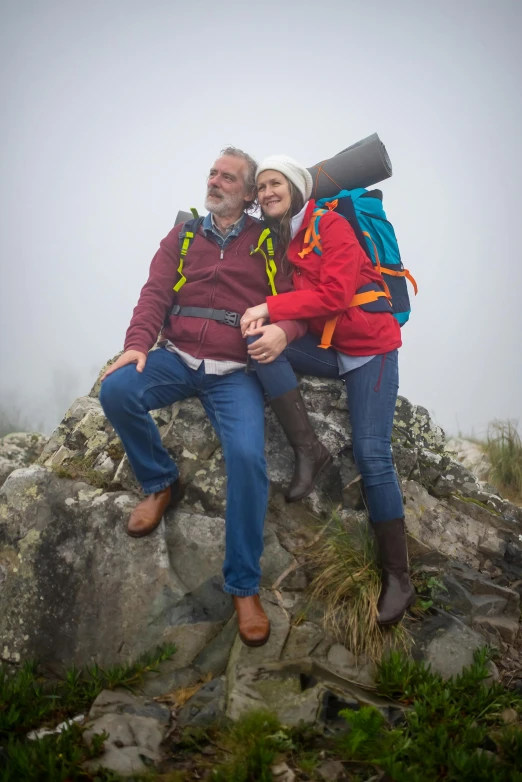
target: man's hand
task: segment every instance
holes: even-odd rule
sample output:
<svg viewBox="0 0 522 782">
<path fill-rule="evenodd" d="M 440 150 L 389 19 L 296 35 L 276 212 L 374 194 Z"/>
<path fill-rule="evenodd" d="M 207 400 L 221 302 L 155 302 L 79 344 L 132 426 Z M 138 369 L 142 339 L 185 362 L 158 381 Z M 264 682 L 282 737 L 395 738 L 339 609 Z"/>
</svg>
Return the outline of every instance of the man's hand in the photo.
<svg viewBox="0 0 522 782">
<path fill-rule="evenodd" d="M 119 368 L 131 363 L 137 364 L 136 368 L 138 372 L 142 373 L 148 356 L 144 353 L 136 350 L 128 350 L 120 356 L 114 364 L 110 365 L 104 374 L 101 379 L 102 382 L 111 374 Z"/>
<path fill-rule="evenodd" d="M 265 364 L 273 362 L 287 346 L 287 337 L 285 331 L 275 323 L 256 329 L 256 333 L 263 335 L 260 338 L 248 346 L 248 352 L 251 358 L 256 359 L 260 364 Z"/>
<path fill-rule="evenodd" d="M 241 318 L 240 323 L 243 337 L 245 337 L 251 323 L 259 321 L 261 319 L 266 319 L 270 316 L 266 302 L 264 303 L 247 309 Z"/>
</svg>

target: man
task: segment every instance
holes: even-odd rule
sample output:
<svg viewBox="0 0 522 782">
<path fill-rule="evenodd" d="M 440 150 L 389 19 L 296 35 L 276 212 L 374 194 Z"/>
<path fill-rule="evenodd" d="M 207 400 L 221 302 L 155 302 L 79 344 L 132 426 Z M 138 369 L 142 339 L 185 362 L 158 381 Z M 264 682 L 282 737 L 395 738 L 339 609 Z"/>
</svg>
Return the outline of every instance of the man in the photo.
<svg viewBox="0 0 522 782">
<path fill-rule="evenodd" d="M 264 456 L 264 400 L 256 375 L 245 372 L 247 349 L 239 327 L 239 315 L 267 295 L 269 283 L 262 253 L 250 253 L 257 245 L 264 226 L 245 213 L 255 200 L 255 161 L 243 151 L 228 146 L 209 171 L 205 206 L 209 213 L 197 231 L 180 267 L 183 243 L 183 226 L 177 225 L 160 244 L 127 331 L 123 355 L 105 372 L 100 394 L 101 405 L 120 438 L 146 497 L 133 511 L 128 522 L 128 534 L 137 537 L 149 534 L 158 526 L 165 510 L 181 501 L 184 493 L 177 468 L 166 450 L 149 412 L 194 395 L 199 398 L 222 443 L 227 472 L 226 549 L 223 571 L 225 591 L 232 595 L 238 618 L 240 636 L 245 644 L 257 647 L 267 642 L 271 627 L 259 600 L 260 560 L 263 548 L 263 530 L 268 494 L 268 481 Z M 306 325 L 290 320 L 266 327 L 266 356 L 276 342 L 284 346 L 304 333 Z M 276 276 L 278 293 L 291 289 L 291 281 L 280 272 Z M 150 352 L 169 313 L 159 348 Z"/>
</svg>

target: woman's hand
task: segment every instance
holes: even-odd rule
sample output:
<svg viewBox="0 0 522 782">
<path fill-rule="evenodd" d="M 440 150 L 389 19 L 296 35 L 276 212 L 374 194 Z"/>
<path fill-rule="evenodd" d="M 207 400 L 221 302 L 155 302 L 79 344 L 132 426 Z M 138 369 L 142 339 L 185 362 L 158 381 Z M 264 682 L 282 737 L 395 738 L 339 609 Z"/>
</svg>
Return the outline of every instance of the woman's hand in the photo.
<svg viewBox="0 0 522 782">
<path fill-rule="evenodd" d="M 269 316 L 268 308 L 266 302 L 264 303 L 247 309 L 241 318 L 240 323 L 243 337 L 245 337 L 249 326 L 252 322 L 256 322 L 262 319 L 267 319 Z"/>
<path fill-rule="evenodd" d="M 256 333 L 261 334 L 260 338 L 248 346 L 248 352 L 251 358 L 262 364 L 272 363 L 287 346 L 287 337 L 285 331 L 279 326 L 275 324 L 271 324 L 256 329 Z"/>
</svg>

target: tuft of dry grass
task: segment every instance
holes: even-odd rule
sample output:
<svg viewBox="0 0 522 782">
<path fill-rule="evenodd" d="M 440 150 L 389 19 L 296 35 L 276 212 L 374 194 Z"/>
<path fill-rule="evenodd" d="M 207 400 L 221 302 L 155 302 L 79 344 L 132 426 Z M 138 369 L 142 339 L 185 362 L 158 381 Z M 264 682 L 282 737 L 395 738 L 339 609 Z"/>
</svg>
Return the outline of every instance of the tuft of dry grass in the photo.
<svg viewBox="0 0 522 782">
<path fill-rule="evenodd" d="M 489 426 L 485 446 L 485 450 L 491 462 L 491 468 L 489 480 L 516 501 L 522 499 L 522 441 L 518 429 L 517 422 L 510 420 L 503 421 L 495 420 Z"/>
<path fill-rule="evenodd" d="M 346 522 L 334 515 L 315 547 L 306 554 L 306 558 L 313 571 L 313 577 L 310 587 L 311 597 L 324 603 L 324 627 L 357 656 L 364 654 L 376 662 L 381 660 L 385 649 L 394 648 L 408 649 L 409 634 L 401 624 L 389 629 L 380 628 L 377 622 L 377 606 L 381 585 L 380 571 L 376 562 L 373 536 L 367 523 L 354 520 Z"/>
<path fill-rule="evenodd" d="M 212 673 L 210 672 L 193 685 L 180 688 L 171 692 L 154 698 L 156 701 L 170 705 L 171 708 L 180 708 L 185 705 L 189 699 L 201 689 L 204 685 L 212 680 Z"/>
</svg>

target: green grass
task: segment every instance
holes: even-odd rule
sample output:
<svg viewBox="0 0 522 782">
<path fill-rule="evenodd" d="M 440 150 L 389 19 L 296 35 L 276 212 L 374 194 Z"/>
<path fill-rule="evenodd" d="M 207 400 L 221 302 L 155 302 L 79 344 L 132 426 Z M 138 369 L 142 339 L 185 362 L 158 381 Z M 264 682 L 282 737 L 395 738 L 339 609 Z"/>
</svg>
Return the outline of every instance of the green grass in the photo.
<svg viewBox="0 0 522 782">
<path fill-rule="evenodd" d="M 485 451 L 491 462 L 491 469 L 488 479 L 508 496 L 517 500 L 522 497 L 522 441 L 515 421 L 508 420 L 506 421 L 494 421 L 489 426 L 485 446 Z"/>
<path fill-rule="evenodd" d="M 99 753 L 103 740 L 96 740 L 89 750 L 81 739 L 82 729 L 75 723 L 62 733 L 33 742 L 26 739 L 27 732 L 34 728 L 51 727 L 80 713 L 85 713 L 102 689 L 121 687 L 131 689 L 139 684 L 146 673 L 156 670 L 159 664 L 173 655 L 175 651 L 174 645 L 166 645 L 139 658 L 135 663 L 119 666 L 106 670 L 95 664 L 84 671 L 74 668 L 67 670 L 61 680 L 51 683 L 40 677 L 37 663 L 27 662 L 14 671 L 6 666 L 0 666 L 0 744 L 4 749 L 0 756 L 0 782 L 50 782 L 81 779 L 87 780 L 96 778 L 81 769 L 81 763 Z M 116 776 L 97 774 L 100 780 L 114 780 Z"/>
</svg>

